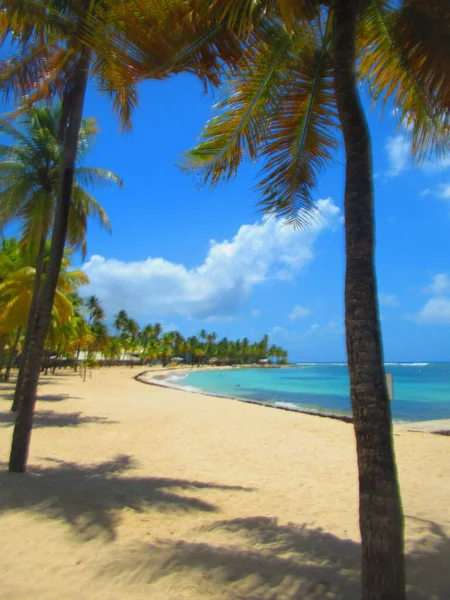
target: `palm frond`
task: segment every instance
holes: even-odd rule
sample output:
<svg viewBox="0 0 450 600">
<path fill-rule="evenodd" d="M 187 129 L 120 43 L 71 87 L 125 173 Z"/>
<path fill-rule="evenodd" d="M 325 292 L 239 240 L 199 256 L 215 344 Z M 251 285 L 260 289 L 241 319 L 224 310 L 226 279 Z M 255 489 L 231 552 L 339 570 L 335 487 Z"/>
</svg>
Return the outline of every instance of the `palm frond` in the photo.
<svg viewBox="0 0 450 600">
<path fill-rule="evenodd" d="M 109 22 L 111 26 L 102 28 L 96 25 L 86 39 L 86 43 L 95 49 L 99 59 L 98 69 L 103 59 L 108 66 L 109 76 L 105 78 L 105 68 L 102 69 L 105 91 L 122 90 L 122 94 L 129 87 L 144 79 L 162 79 L 183 71 L 193 73 L 207 83 L 218 85 L 224 66 L 234 65 L 242 53 L 242 45 L 238 36 L 207 15 L 195 10 L 195 2 L 191 0 L 165 0 L 161 3 L 150 0 L 128 0 L 124 2 L 117 2 L 107 15 L 97 11 L 97 17 L 101 23 Z M 120 27 L 113 27 L 114 22 L 120 23 Z"/>
<path fill-rule="evenodd" d="M 40 0 L 2 0 L 2 6 L 0 24 L 0 38 L 4 39 L 8 34 L 12 36 L 13 44 L 18 44 L 21 50 L 30 43 L 34 43 L 38 40 L 42 42 L 43 38 L 51 34 L 64 32 L 65 33 L 73 32 L 75 24 L 72 18 L 68 15 L 58 9 L 57 2 L 43 2 Z"/>
<path fill-rule="evenodd" d="M 198 11 L 206 11 L 215 16 L 220 22 L 224 22 L 228 28 L 235 30 L 241 35 L 251 29 L 262 18 L 278 19 L 289 28 L 297 29 L 299 22 L 309 21 L 316 17 L 320 9 L 320 3 L 315 0 L 301 0 L 294 2 L 290 0 L 226 0 L 212 0 L 206 1 L 198 0 Z"/>
<path fill-rule="evenodd" d="M 338 143 L 338 125 L 334 91 L 332 59 L 327 37 L 321 39 L 318 33 L 311 30 L 311 35 L 302 37 L 299 42 L 295 59 L 290 65 L 284 84 L 279 88 L 280 100 L 271 117 L 271 125 L 266 138 L 262 154 L 266 161 L 261 172 L 262 178 L 257 187 L 262 193 L 260 205 L 264 211 L 283 217 L 296 226 L 306 224 L 309 218 L 315 216 L 315 207 L 312 193 L 317 183 L 318 175 L 331 160 Z"/>
<path fill-rule="evenodd" d="M 418 3 L 413 1 L 407 2 L 405 7 L 391 11 L 376 0 L 370 0 L 361 18 L 359 37 L 360 58 L 359 69 L 361 77 L 368 81 L 370 89 L 376 99 L 383 97 L 385 102 L 390 98 L 399 111 L 401 120 L 411 132 L 413 155 L 419 160 L 434 151 L 438 157 L 450 150 L 450 109 L 449 100 L 450 78 L 431 39 L 443 27 L 432 27 L 430 21 L 437 24 L 433 16 L 424 22 L 426 29 L 423 39 L 417 39 L 418 29 L 414 19 L 420 11 Z M 442 50 L 444 63 L 446 53 L 448 58 L 448 41 L 441 44 L 437 40 L 436 45 Z"/>
<path fill-rule="evenodd" d="M 31 95 L 36 101 L 49 96 L 51 89 L 51 83 L 55 78 L 54 56 L 64 60 L 66 56 L 58 45 L 62 38 L 45 39 L 42 43 L 27 48 L 25 54 L 13 55 L 0 62 L 0 89 L 3 93 L 6 101 L 22 99 L 26 102 Z"/>
<path fill-rule="evenodd" d="M 77 167 L 75 173 L 75 179 L 80 185 L 87 186 L 93 186 L 98 185 L 102 186 L 113 185 L 123 186 L 123 182 L 119 176 L 111 171 L 106 169 L 90 167 Z"/>
<path fill-rule="evenodd" d="M 23 202 L 17 215 L 21 223 L 21 243 L 25 248 L 37 245 L 42 237 L 47 238 L 51 225 L 55 199 L 54 195 L 48 193 L 46 190 L 39 187 L 27 198 L 26 202 Z"/>
<path fill-rule="evenodd" d="M 270 113 L 275 104 L 277 87 L 281 84 L 283 67 L 291 58 L 293 40 L 282 27 L 271 25 L 248 50 L 244 58 L 238 66 L 237 74 L 225 81 L 221 99 L 215 108 L 218 114 L 207 123 L 201 135 L 198 145 L 185 155 L 182 167 L 188 170 L 196 170 L 200 175 L 203 183 L 209 182 L 213 185 L 222 180 L 226 180 L 235 175 L 242 160 L 247 157 L 253 160 L 257 158 L 260 147 L 270 123 Z"/>
</svg>

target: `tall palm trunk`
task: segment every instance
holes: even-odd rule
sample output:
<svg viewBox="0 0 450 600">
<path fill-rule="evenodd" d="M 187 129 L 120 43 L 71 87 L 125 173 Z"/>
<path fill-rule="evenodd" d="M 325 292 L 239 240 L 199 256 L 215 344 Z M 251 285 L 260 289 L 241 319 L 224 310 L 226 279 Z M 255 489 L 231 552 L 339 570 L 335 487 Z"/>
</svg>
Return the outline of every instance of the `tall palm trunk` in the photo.
<svg viewBox="0 0 450 600">
<path fill-rule="evenodd" d="M 15 338 L 14 343 L 10 351 L 8 362 L 4 377 L 4 381 L 9 381 L 10 377 L 11 370 L 15 362 L 17 355 L 17 351 L 22 331 L 22 327 L 18 327 Z"/>
<path fill-rule="evenodd" d="M 3 368 L 3 362 L 5 346 L 5 342 L 4 338 L 0 333 L 0 373 L 2 372 Z"/>
<path fill-rule="evenodd" d="M 20 361 L 19 370 L 13 401 L 11 408 L 12 411 L 17 411 L 21 403 L 23 396 L 25 384 L 24 371 L 23 365 L 27 363 L 28 357 L 28 350 L 30 334 L 32 330 L 32 325 L 36 316 L 38 302 L 43 271 L 44 271 L 45 247 L 47 232 L 43 231 L 40 240 L 35 270 L 35 277 L 33 285 L 32 297 L 27 322 L 26 333 Z"/>
<path fill-rule="evenodd" d="M 371 146 L 367 124 L 360 101 L 355 78 L 355 46 L 358 0 L 334 0 L 335 18 L 335 57 L 334 72 L 338 109 L 344 137 L 346 156 L 345 214 L 346 256 L 345 309 L 347 351 L 359 473 L 360 515 L 360 528 L 362 540 L 362 600 L 405 600 L 405 584 L 403 534 L 403 516 L 393 443 L 391 414 L 384 370 L 381 334 L 378 310 L 376 277 L 374 263 L 374 221 Z"/>
<path fill-rule="evenodd" d="M 65 246 L 71 200 L 78 141 L 88 77 L 90 54 L 88 49 L 83 48 L 75 71 L 71 93 L 71 103 L 64 142 L 62 182 L 56 208 L 49 261 L 47 267 L 45 282 L 43 282 L 35 318 L 29 335 L 28 359 L 23 365 L 25 381 L 25 388 L 23 398 L 18 413 L 14 430 L 9 465 L 9 470 L 15 472 L 24 472 L 26 469 L 40 369 L 44 351 L 45 338 L 49 327 L 54 298 Z"/>
</svg>

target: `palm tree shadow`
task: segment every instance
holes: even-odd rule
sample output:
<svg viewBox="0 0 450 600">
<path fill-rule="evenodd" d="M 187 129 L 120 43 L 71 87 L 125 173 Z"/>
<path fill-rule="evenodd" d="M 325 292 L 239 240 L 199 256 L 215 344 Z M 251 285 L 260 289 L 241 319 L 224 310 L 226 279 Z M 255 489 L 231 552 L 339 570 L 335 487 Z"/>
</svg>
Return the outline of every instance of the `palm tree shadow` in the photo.
<svg viewBox="0 0 450 600">
<path fill-rule="evenodd" d="M 313 530 L 306 525 L 279 525 L 275 518 L 252 517 L 214 523 L 203 530 L 204 535 L 221 532 L 225 541 L 230 539 L 236 544 L 216 545 L 195 542 L 164 540 L 154 544 L 145 544 L 107 566 L 100 574 L 110 576 L 114 573 L 128 571 L 130 583 L 136 581 L 150 583 L 178 573 L 185 581 L 188 575 L 208 595 L 226 600 L 296 600 L 300 598 L 307 600 L 358 600 L 361 596 L 360 581 L 360 545 L 350 540 L 341 539 L 318 528 Z M 427 552 L 412 551 L 407 557 L 409 600 L 448 600 L 449 581 L 445 564 L 450 560 L 450 545 L 448 537 L 436 524 L 428 522 L 430 545 Z"/>
<path fill-rule="evenodd" d="M 15 385 L 15 381 L 6 381 L 0 380 L 0 399 L 9 403 L 12 403 L 14 397 Z"/>
<path fill-rule="evenodd" d="M 111 420 L 105 417 L 89 415 L 90 416 L 82 416 L 82 412 L 60 413 L 50 410 L 44 411 L 36 411 L 34 416 L 33 423 L 33 428 L 52 427 L 74 427 L 93 423 L 102 424 L 116 424 L 120 422 Z M 16 414 L 10 411 L 6 412 L 0 411 L 0 427 L 6 427 L 14 425 Z"/>
<path fill-rule="evenodd" d="M 31 467 L 24 476 L 0 471 L 0 514 L 10 511 L 24 510 L 34 512 L 41 517 L 60 520 L 69 524 L 78 537 L 85 541 L 101 536 L 108 541 L 115 540 L 116 529 L 120 521 L 120 512 L 124 509 L 130 509 L 142 513 L 148 510 L 168 511 L 182 513 L 197 511 L 216 512 L 216 506 L 199 498 L 182 494 L 186 491 L 206 489 L 251 491 L 247 488 L 188 480 L 145 477 L 134 477 L 125 473 L 134 468 L 133 460 L 128 455 L 121 455 L 110 461 L 87 466 L 51 459 L 45 459 L 54 464 L 49 467 Z"/>
<path fill-rule="evenodd" d="M 64 393 L 60 394 L 53 394 L 39 395 L 37 400 L 38 404 L 40 402 L 59 402 L 71 399 L 80 400 L 84 399 L 82 397 L 74 396 L 70 394 Z"/>
</svg>

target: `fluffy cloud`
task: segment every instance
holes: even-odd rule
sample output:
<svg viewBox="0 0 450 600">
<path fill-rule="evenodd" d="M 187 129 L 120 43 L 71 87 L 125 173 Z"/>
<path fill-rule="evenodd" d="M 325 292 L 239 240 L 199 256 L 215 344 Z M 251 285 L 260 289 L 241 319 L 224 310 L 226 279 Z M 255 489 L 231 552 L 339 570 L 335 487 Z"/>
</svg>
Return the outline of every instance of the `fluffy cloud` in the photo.
<svg viewBox="0 0 450 600">
<path fill-rule="evenodd" d="M 444 273 L 440 273 L 435 275 L 434 275 L 432 283 L 424 289 L 425 293 L 433 295 L 440 296 L 446 293 L 450 292 L 450 276 Z"/>
<path fill-rule="evenodd" d="M 438 160 L 427 160 L 422 163 L 421 168 L 428 173 L 433 173 L 445 170 L 450 168 L 450 154 Z"/>
<path fill-rule="evenodd" d="M 418 322 L 430 324 L 450 324 L 450 298 L 445 296 L 439 297 L 432 297 L 418 313 L 409 317 Z"/>
<path fill-rule="evenodd" d="M 387 176 L 393 177 L 410 168 L 412 164 L 411 139 L 406 129 L 406 134 L 402 133 L 388 138 L 385 146 L 390 166 Z M 436 173 L 450 168 L 450 155 L 438 158 L 424 160 L 420 165 L 421 170 L 429 174 Z M 425 190 L 425 195 L 432 190 Z"/>
<path fill-rule="evenodd" d="M 293 320 L 305 318 L 307 316 L 311 314 L 311 311 L 307 308 L 297 304 L 289 315 L 289 319 Z"/>
<path fill-rule="evenodd" d="M 379 299 L 380 305 L 390 307 L 398 306 L 398 299 L 396 295 L 396 294 L 379 293 Z"/>
<path fill-rule="evenodd" d="M 329 198 L 317 201 L 321 217 L 308 228 L 296 230 L 281 220 L 266 218 L 252 225 L 243 225 L 231 241 L 216 242 L 212 240 L 203 264 L 191 269 L 181 264 L 176 264 L 161 258 L 150 257 L 143 261 L 127 262 L 95 255 L 83 266 L 90 279 L 90 284 L 83 289 L 86 295 L 95 294 L 101 299 L 107 313 L 111 315 L 123 308 L 139 318 L 152 318 L 170 316 L 205 319 L 228 319 L 238 313 L 248 299 L 254 287 L 268 280 L 284 280 L 292 277 L 306 267 L 314 258 L 314 247 L 319 236 L 327 229 L 335 229 L 342 220 L 339 209 Z"/>
<path fill-rule="evenodd" d="M 440 198 L 442 198 L 446 200 L 450 200 L 450 183 L 446 184 L 442 184 L 438 187 L 437 194 Z"/>
<path fill-rule="evenodd" d="M 448 274 L 440 273 L 433 276 L 432 283 L 423 290 L 424 293 L 434 296 L 429 299 L 421 310 L 415 314 L 406 316 L 410 319 L 420 323 L 435 324 L 450 324 L 450 278 Z"/>
<path fill-rule="evenodd" d="M 410 142 L 405 135 L 400 134 L 392 137 L 389 137 L 385 146 L 390 164 L 390 169 L 388 173 L 389 176 L 395 176 L 409 167 L 411 151 L 411 146 Z"/>
<path fill-rule="evenodd" d="M 431 195 L 445 200 L 450 200 L 450 183 L 446 184 L 441 184 L 434 188 L 427 188 L 422 191 L 420 195 L 423 196 L 427 196 Z"/>
</svg>

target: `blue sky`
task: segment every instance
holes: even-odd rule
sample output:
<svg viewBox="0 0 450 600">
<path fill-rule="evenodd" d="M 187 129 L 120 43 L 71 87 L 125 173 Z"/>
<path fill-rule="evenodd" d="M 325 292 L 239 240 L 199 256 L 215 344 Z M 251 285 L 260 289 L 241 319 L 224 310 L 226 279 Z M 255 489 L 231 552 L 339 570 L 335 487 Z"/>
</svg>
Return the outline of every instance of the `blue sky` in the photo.
<svg viewBox="0 0 450 600">
<path fill-rule="evenodd" d="M 101 130 L 87 163 L 114 170 L 125 180 L 123 189 L 97 189 L 95 194 L 110 215 L 113 231 L 111 236 L 92 224 L 88 236 L 88 256 L 84 267 L 92 281 L 84 293 L 96 293 L 104 303 L 109 318 L 123 307 L 142 324 L 161 320 L 167 329 L 178 328 L 185 336 L 195 334 L 203 327 L 231 338 L 247 336 L 253 340 L 269 332 L 272 342 L 286 346 L 293 361 L 345 361 L 343 321 L 344 246 L 342 208 L 344 176 L 342 150 L 321 179 L 316 195 L 322 210 L 322 220 L 306 230 L 295 231 L 274 220 L 264 220 L 257 209 L 258 194 L 253 190 L 258 165 L 246 164 L 234 181 L 215 189 L 199 188 L 194 178 L 185 174 L 176 166 L 182 152 L 192 146 L 204 122 L 210 117 L 213 97 L 202 94 L 202 86 L 190 76 L 180 76 L 166 82 L 147 82 L 142 88 L 132 133 L 121 133 L 107 98 L 90 89 L 84 116 L 96 116 Z M 386 360 L 393 361 L 450 360 L 450 265 L 448 246 L 450 223 L 450 159 L 413 168 L 410 162 L 407 132 L 396 130 L 396 121 L 389 109 L 382 118 L 379 111 L 368 110 L 373 142 L 376 201 L 378 278 Z"/>
</svg>

